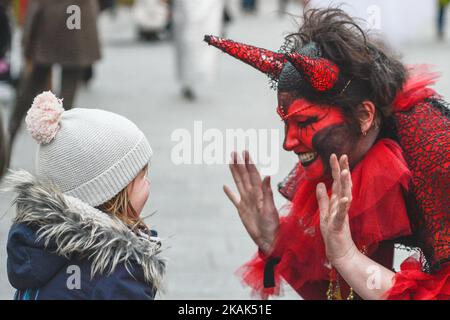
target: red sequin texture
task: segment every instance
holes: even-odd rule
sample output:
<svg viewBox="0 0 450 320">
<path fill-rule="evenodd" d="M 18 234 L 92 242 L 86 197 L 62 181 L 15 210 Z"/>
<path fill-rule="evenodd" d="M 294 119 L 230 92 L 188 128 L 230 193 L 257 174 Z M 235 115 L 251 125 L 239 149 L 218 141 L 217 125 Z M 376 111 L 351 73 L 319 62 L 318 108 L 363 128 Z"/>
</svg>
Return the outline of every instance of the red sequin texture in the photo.
<svg viewBox="0 0 450 320">
<path fill-rule="evenodd" d="M 333 88 L 336 83 L 338 79 L 339 74 L 339 70 L 338 66 L 329 60 L 322 58 L 318 58 L 314 59 L 297 53 L 292 53 L 287 55 L 287 59 L 291 62 L 300 73 L 305 76 L 305 77 L 316 91 L 327 91 Z"/>
<path fill-rule="evenodd" d="M 414 218 L 420 224 L 416 227 L 421 231 L 419 240 L 424 242 L 424 252 L 428 258 L 431 258 L 431 266 L 436 267 L 437 263 L 446 261 L 450 256 L 450 231 L 449 227 L 450 207 L 450 199 L 449 195 L 450 187 L 450 140 L 448 136 L 450 125 L 448 116 L 443 105 L 439 107 L 432 105 L 441 102 L 436 101 L 428 103 L 424 102 L 406 111 L 395 113 L 400 141 L 405 154 L 405 158 L 413 175 L 413 190 L 422 215 Z"/>
<path fill-rule="evenodd" d="M 278 53 L 261 48 L 256 47 L 213 36 L 205 36 L 205 41 L 209 44 L 238 59 L 250 65 L 264 73 L 276 78 L 278 78 L 282 70 L 284 64 L 286 60 L 283 54 Z"/>
</svg>

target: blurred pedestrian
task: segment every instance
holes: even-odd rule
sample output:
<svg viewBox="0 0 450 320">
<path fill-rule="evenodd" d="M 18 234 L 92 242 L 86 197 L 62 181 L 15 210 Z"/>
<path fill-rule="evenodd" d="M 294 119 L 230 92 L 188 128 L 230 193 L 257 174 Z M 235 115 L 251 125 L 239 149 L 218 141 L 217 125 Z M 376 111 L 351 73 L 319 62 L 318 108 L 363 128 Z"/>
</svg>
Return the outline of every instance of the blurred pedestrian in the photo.
<svg viewBox="0 0 450 320">
<path fill-rule="evenodd" d="M 255 13 L 257 10 L 257 0 L 242 0 L 241 4 L 242 8 L 243 11 L 247 13 Z"/>
<path fill-rule="evenodd" d="M 178 78 L 181 84 L 182 94 L 185 99 L 190 101 L 195 100 L 199 92 L 204 90 L 206 85 L 212 81 L 216 70 L 216 64 L 217 52 L 213 52 L 207 48 L 202 41 L 204 34 L 223 34 L 223 26 L 224 0 L 174 0 L 174 7 L 173 17 L 174 25 L 174 33 Z"/>
<path fill-rule="evenodd" d="M 116 4 L 116 0 L 98 0 L 99 4 L 99 8 L 101 12 L 106 10 L 110 10 L 115 8 Z"/>
<path fill-rule="evenodd" d="M 0 81 L 11 82 L 10 69 L 10 64 L 7 56 L 10 50 L 11 46 L 11 32 L 10 23 L 9 19 L 8 12 L 10 1 L 8 0 L 0 0 Z M 0 179 L 2 178 L 6 168 L 9 157 L 9 151 L 8 144 L 4 130 L 3 122 L 3 118 L 0 112 Z"/>
<path fill-rule="evenodd" d="M 223 27 L 225 30 L 227 26 L 232 23 L 234 18 L 233 17 L 228 3 L 225 2 L 224 6 L 223 15 Z M 223 35 L 225 36 L 225 31 L 224 29 Z"/>
<path fill-rule="evenodd" d="M 67 108 L 72 108 L 78 87 L 88 66 L 100 59 L 100 49 L 97 26 L 98 5 L 97 1 L 85 0 L 34 0 L 29 2 L 24 29 L 23 42 L 24 56 L 31 65 L 30 70 L 24 69 L 14 109 L 9 124 L 10 144 L 12 144 L 19 129 L 24 116 L 35 95 L 47 88 L 53 64 L 62 66 L 61 94 Z"/>
<path fill-rule="evenodd" d="M 279 3 L 279 14 L 280 16 L 284 16 L 284 14 L 285 14 L 287 10 L 287 6 L 289 2 L 289 0 L 280 0 L 278 1 Z"/>
<path fill-rule="evenodd" d="M 9 82 L 11 80 L 10 73 L 10 63 L 7 57 L 11 47 L 11 38 L 12 40 L 11 28 L 8 14 L 8 10 L 10 2 L 9 0 L 0 0 L 0 81 L 5 81 Z"/>
<path fill-rule="evenodd" d="M 439 0 L 438 7 L 438 16 L 437 23 L 438 39 L 441 40 L 444 38 L 445 32 L 444 34 L 445 24 L 445 15 L 446 9 L 450 2 L 450 0 Z"/>
<path fill-rule="evenodd" d="M 116 0 L 98 0 L 99 6 L 99 12 L 101 13 L 107 11 L 115 12 L 114 11 L 114 10 L 116 6 Z M 84 72 L 82 79 L 82 83 L 86 86 L 88 86 L 94 77 L 95 76 L 94 65 L 89 65 L 91 66 L 87 66 Z"/>
<path fill-rule="evenodd" d="M 149 196 L 150 184 L 147 178 L 148 164 L 152 155 L 151 147 L 141 130 L 129 120 L 119 115 L 102 110 L 77 108 L 65 111 L 60 100 L 50 92 L 45 92 L 36 97 L 26 119 L 28 131 L 38 143 L 36 177 L 24 170 L 12 172 L 5 180 L 15 194 L 16 214 L 9 234 L 7 246 L 8 258 L 7 265 L 9 282 L 17 289 L 15 300 L 40 300 L 81 299 L 110 300 L 115 299 L 152 300 L 161 285 L 166 265 L 159 255 L 161 244 L 155 231 L 151 230 L 139 216 Z"/>
<path fill-rule="evenodd" d="M 152 41 L 161 40 L 163 33 L 168 30 L 170 23 L 170 11 L 171 1 L 165 0 L 137 0 L 134 5 L 133 12 L 138 31 L 139 40 Z"/>
<path fill-rule="evenodd" d="M 9 154 L 8 142 L 5 135 L 3 123 L 3 118 L 0 113 L 0 180 L 2 179 L 3 175 L 5 172 L 7 166 L 7 162 L 9 158 Z"/>
<path fill-rule="evenodd" d="M 288 0 L 279 0 L 279 15 L 280 17 L 284 17 L 287 12 L 287 8 L 289 4 L 292 1 Z M 292 2 L 300 4 L 303 8 L 307 6 L 309 2 L 309 0 L 295 0 Z"/>
<path fill-rule="evenodd" d="M 365 30 L 371 30 L 383 37 L 388 46 L 396 50 L 403 50 L 404 46 L 413 41 L 420 40 L 424 33 L 427 29 L 436 15 L 435 8 L 431 2 L 427 2 L 427 6 L 423 0 L 397 0 L 393 1 L 353 0 L 346 0 L 343 7 L 351 16 L 360 20 L 360 26 Z M 329 0 L 307 0 L 306 9 L 323 8 L 327 8 L 333 3 Z M 401 21 L 398 19 L 401 15 Z"/>
</svg>

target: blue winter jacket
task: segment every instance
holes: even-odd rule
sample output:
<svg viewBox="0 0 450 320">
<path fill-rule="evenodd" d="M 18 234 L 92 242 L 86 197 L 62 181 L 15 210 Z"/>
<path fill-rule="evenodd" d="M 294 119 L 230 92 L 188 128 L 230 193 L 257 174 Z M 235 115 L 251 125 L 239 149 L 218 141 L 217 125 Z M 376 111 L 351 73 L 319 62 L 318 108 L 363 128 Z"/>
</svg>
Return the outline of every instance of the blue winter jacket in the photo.
<svg viewBox="0 0 450 320">
<path fill-rule="evenodd" d="M 153 299 L 161 283 L 165 267 L 164 262 L 158 257 L 160 245 L 155 233 L 147 234 L 133 232 L 119 220 L 96 209 L 76 199 L 61 194 L 56 190 L 42 183 L 26 172 L 22 171 L 8 177 L 9 182 L 13 181 L 13 188 L 17 193 L 15 200 L 17 212 L 13 225 L 9 233 L 7 248 L 7 270 L 10 283 L 17 291 L 14 299 L 27 300 L 60 299 Z"/>
</svg>

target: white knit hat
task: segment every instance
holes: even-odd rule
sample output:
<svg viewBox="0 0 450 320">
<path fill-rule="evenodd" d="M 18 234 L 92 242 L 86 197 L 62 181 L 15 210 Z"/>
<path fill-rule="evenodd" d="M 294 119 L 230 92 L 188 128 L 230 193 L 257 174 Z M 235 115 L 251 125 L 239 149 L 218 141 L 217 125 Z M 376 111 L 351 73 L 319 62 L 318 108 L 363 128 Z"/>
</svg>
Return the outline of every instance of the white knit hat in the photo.
<svg viewBox="0 0 450 320">
<path fill-rule="evenodd" d="M 27 129 L 39 144 L 36 162 L 36 171 L 40 177 L 53 183 L 63 192 L 67 195 L 75 197 L 94 207 L 104 203 L 114 197 L 134 179 L 150 160 L 152 153 L 151 148 L 142 131 L 138 129 L 136 125 L 124 117 L 104 110 L 76 108 L 66 111 L 62 108 L 62 101 L 54 96 L 52 92 L 44 92 L 35 98 L 32 106 L 28 111 L 26 119 Z"/>
</svg>

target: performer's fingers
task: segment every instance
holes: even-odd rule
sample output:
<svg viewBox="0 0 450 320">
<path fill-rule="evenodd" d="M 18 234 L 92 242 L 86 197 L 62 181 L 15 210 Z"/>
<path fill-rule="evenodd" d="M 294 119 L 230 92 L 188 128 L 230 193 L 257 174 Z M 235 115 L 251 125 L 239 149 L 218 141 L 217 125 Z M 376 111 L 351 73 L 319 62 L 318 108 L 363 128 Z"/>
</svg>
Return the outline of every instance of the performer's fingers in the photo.
<svg viewBox="0 0 450 320">
<path fill-rule="evenodd" d="M 333 181 L 331 189 L 331 196 L 336 195 L 337 197 L 338 189 L 338 185 L 336 181 Z"/>
<path fill-rule="evenodd" d="M 329 213 L 329 200 L 326 188 L 324 183 L 319 183 L 316 187 L 316 196 L 318 203 L 320 213 L 320 217 L 322 221 L 327 221 Z"/>
<path fill-rule="evenodd" d="M 228 186 L 224 185 L 223 188 L 223 189 L 225 193 L 229 199 L 233 204 L 237 209 L 238 207 L 239 201 L 237 197 L 231 190 Z"/>
<path fill-rule="evenodd" d="M 337 211 L 333 218 L 333 222 L 334 228 L 339 229 L 343 226 L 346 217 L 348 213 L 348 209 L 349 199 L 346 197 L 342 197 L 344 198 L 339 199 L 337 206 L 338 206 Z"/>
<path fill-rule="evenodd" d="M 348 198 L 349 204 L 352 200 L 352 187 L 351 174 L 349 170 L 348 169 L 344 169 L 341 173 L 341 178 L 342 194 L 343 196 Z"/>
<path fill-rule="evenodd" d="M 340 164 L 341 170 L 341 172 L 345 170 L 348 170 L 350 174 L 351 170 L 350 172 L 349 160 L 347 155 L 343 155 L 341 158 Z M 350 180 L 351 182 L 351 177 Z"/>
<path fill-rule="evenodd" d="M 349 198 L 349 202 L 353 201 L 352 200 L 352 193 L 351 188 L 352 190 L 352 185 L 350 169 L 349 165 L 348 156 L 346 155 L 342 155 L 340 159 L 341 177 L 341 192 L 342 190 L 341 196 L 345 196 Z M 345 171 L 349 172 L 347 173 L 349 174 L 341 174 Z"/>
<path fill-rule="evenodd" d="M 345 163 L 344 161 L 345 166 L 345 170 L 346 168 L 349 172 L 349 177 L 350 184 L 351 188 L 353 184 L 352 185 L 351 172 L 351 170 L 350 169 L 348 156 L 345 157 Z"/>
<path fill-rule="evenodd" d="M 346 154 L 345 161 L 345 168 L 349 170 L 350 171 L 349 163 L 349 159 L 347 155 Z"/>
<path fill-rule="evenodd" d="M 245 194 L 245 190 L 237 165 L 237 153 L 232 151 L 231 156 L 231 162 L 229 166 L 233 179 L 242 198 L 243 194 Z"/>
<path fill-rule="evenodd" d="M 246 166 L 244 161 L 236 152 L 236 167 L 241 179 L 243 186 L 246 190 L 249 190 L 251 187 L 250 180 Z"/>
<path fill-rule="evenodd" d="M 341 196 L 341 190 L 340 181 L 333 181 L 331 191 L 332 191 L 330 197 L 330 212 L 333 207 L 333 205 Z"/>
<path fill-rule="evenodd" d="M 340 166 L 341 170 L 341 171 L 345 169 L 346 169 L 350 170 L 349 166 L 348 157 L 345 153 L 344 155 L 342 155 L 339 161 Z"/>
<path fill-rule="evenodd" d="M 339 196 L 340 192 L 340 168 L 338 160 L 336 155 L 334 154 L 333 153 L 330 157 L 330 165 L 332 173 L 333 181 L 336 182 L 336 185 L 334 185 L 334 190 L 333 188 L 334 193 L 338 194 Z"/>
<path fill-rule="evenodd" d="M 330 166 L 332 170 L 332 175 L 335 180 L 338 176 L 339 178 L 340 168 L 339 164 L 336 154 L 333 153 L 330 157 Z"/>
<path fill-rule="evenodd" d="M 263 204 L 265 208 L 271 209 L 275 208 L 273 193 L 271 186 L 271 180 L 270 176 L 266 176 L 263 180 L 262 182 L 263 200 Z"/>
<path fill-rule="evenodd" d="M 253 186 L 257 186 L 261 185 L 262 182 L 261 177 L 251 157 L 249 152 L 246 150 L 244 152 L 244 159 L 250 179 L 250 181 Z"/>
<path fill-rule="evenodd" d="M 330 216 L 334 216 L 336 213 L 338 209 L 338 201 L 339 197 L 335 194 L 332 194 L 330 198 L 329 207 L 329 214 Z"/>
</svg>

